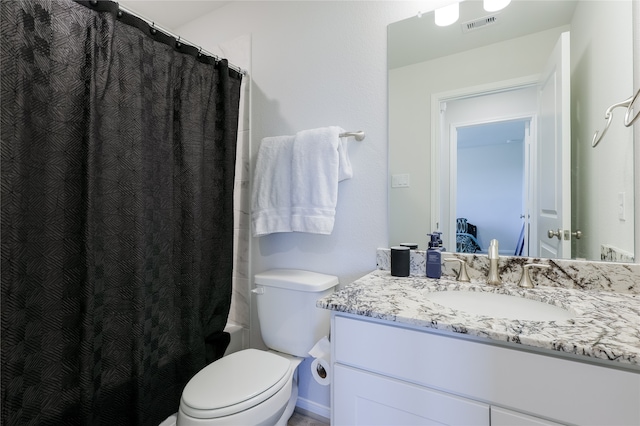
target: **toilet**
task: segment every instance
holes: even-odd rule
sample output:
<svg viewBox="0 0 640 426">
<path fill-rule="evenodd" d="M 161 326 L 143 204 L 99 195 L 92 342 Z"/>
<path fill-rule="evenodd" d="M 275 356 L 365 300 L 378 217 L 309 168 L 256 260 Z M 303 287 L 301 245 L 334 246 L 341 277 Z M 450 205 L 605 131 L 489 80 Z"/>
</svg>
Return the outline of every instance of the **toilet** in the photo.
<svg viewBox="0 0 640 426">
<path fill-rule="evenodd" d="M 256 302 L 262 338 L 269 350 L 245 349 L 226 356 L 208 365 L 194 376 L 184 388 L 177 417 L 177 426 L 204 425 L 278 425 L 285 426 L 295 407 L 298 393 L 296 369 L 317 341 L 330 333 L 330 311 L 317 308 L 316 301 L 332 292 L 338 283 L 338 277 L 307 271 L 288 269 L 275 269 L 254 275 L 256 287 L 252 292 L 256 295 Z"/>
</svg>

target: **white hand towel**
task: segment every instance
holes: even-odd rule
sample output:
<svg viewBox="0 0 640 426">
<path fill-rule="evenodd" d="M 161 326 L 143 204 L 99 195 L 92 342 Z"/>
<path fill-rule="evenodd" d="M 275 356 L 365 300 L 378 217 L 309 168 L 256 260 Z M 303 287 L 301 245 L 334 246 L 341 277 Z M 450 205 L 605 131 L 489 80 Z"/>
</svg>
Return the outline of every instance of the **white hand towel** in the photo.
<svg viewBox="0 0 640 426">
<path fill-rule="evenodd" d="M 254 236 L 259 236 L 277 232 L 291 232 L 291 167 L 294 136 L 280 136 L 278 137 L 269 137 L 262 140 L 259 148 L 254 176 L 252 192 L 252 227 Z"/>
<path fill-rule="evenodd" d="M 338 181 L 342 181 L 353 177 L 353 173 L 351 164 L 348 156 L 347 145 L 347 138 L 341 138 L 338 145 L 339 165 L 339 172 Z M 340 133 L 344 133 L 343 129 L 339 129 Z"/>
<path fill-rule="evenodd" d="M 331 235 L 334 225 L 338 191 L 338 182 L 352 177 L 352 171 L 346 148 L 338 135 L 345 130 L 338 127 L 334 126 L 302 131 L 297 133 L 293 145 L 291 180 L 291 227 L 292 231 Z"/>
</svg>

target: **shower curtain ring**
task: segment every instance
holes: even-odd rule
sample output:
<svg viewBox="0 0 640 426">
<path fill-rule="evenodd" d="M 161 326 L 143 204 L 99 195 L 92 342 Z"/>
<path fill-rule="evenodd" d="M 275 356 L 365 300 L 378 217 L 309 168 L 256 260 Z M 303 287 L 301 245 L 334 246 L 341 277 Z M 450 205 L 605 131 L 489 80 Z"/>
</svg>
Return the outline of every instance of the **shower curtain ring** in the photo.
<svg viewBox="0 0 640 426">
<path fill-rule="evenodd" d="M 150 32 L 153 36 L 154 35 L 157 33 L 157 29 L 155 27 L 155 22 L 152 22 L 152 27 L 150 28 Z"/>
<path fill-rule="evenodd" d="M 181 48 L 182 44 L 181 45 L 180 39 L 181 37 L 179 36 L 176 42 L 176 48 Z"/>
</svg>

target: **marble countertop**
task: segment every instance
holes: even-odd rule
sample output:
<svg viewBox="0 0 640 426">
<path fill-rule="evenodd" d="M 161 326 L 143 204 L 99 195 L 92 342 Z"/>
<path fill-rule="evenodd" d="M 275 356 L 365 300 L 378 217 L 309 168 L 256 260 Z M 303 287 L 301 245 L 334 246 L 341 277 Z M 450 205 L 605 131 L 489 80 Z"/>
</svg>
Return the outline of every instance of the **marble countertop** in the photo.
<svg viewBox="0 0 640 426">
<path fill-rule="evenodd" d="M 526 289 L 507 283 L 500 287 L 487 286 L 481 283 L 462 283 L 446 278 L 435 280 L 423 276 L 393 277 L 389 271 L 376 270 L 317 302 L 317 306 L 321 308 L 421 327 L 430 328 L 500 341 L 525 345 L 534 348 L 541 348 L 621 363 L 636 369 L 640 367 L 640 295 L 540 286 L 534 289 Z M 459 290 L 500 293 L 523 297 L 548 303 L 570 310 L 576 314 L 572 319 L 560 321 L 525 321 L 474 315 L 442 306 L 426 299 L 425 292 Z"/>
</svg>

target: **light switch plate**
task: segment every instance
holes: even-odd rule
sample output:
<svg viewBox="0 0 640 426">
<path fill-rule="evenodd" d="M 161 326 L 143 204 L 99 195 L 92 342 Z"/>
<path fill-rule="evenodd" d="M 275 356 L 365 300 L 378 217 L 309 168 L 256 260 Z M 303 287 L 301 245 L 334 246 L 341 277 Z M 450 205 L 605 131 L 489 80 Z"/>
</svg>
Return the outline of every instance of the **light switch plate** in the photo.
<svg viewBox="0 0 640 426">
<path fill-rule="evenodd" d="M 405 188 L 410 186 L 409 183 L 409 174 L 395 174 L 393 175 L 392 176 L 392 188 Z"/>
<path fill-rule="evenodd" d="M 623 221 L 626 220 L 625 207 L 625 192 L 619 192 L 618 195 L 618 214 L 619 220 Z"/>
</svg>

